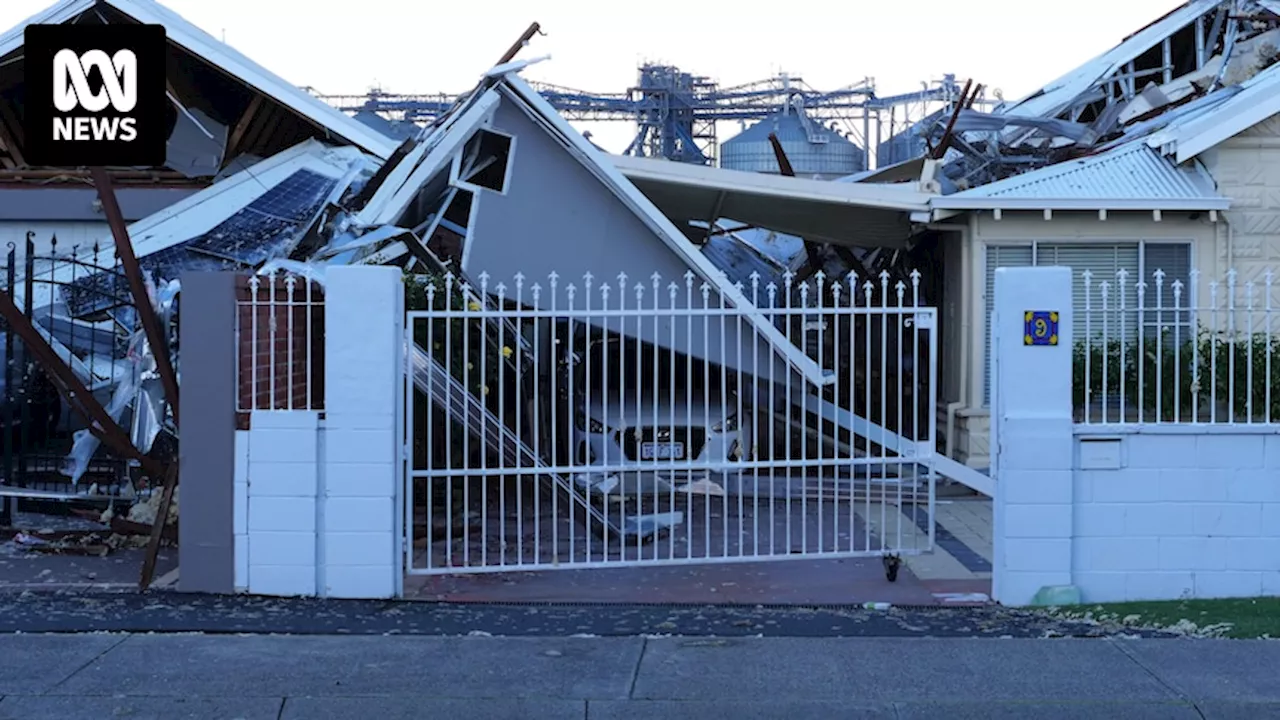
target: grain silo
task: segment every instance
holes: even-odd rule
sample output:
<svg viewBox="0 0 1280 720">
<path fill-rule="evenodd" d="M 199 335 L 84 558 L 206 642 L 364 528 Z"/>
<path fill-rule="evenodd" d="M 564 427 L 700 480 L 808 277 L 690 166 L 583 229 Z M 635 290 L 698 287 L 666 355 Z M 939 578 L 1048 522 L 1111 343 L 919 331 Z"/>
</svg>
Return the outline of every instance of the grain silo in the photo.
<svg viewBox="0 0 1280 720">
<path fill-rule="evenodd" d="M 779 165 L 768 135 L 772 133 L 776 135 L 797 177 L 827 179 L 833 179 L 857 173 L 865 169 L 864 150 L 833 130 L 806 116 L 801 108 L 785 107 L 780 111 L 750 127 L 720 145 L 720 164 L 722 168 L 755 172 L 780 174 Z"/>
</svg>

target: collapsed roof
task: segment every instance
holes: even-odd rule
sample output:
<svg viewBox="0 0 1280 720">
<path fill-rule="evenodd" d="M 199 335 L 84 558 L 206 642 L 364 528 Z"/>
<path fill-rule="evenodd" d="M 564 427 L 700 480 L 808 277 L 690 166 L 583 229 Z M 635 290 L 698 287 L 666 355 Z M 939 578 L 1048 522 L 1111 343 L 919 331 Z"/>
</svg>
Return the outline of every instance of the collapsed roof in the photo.
<svg viewBox="0 0 1280 720">
<path fill-rule="evenodd" d="M 1195 158 L 1205 150 L 1280 111 L 1280 0 L 1192 0 L 1124 39 L 1120 44 L 1018 101 L 1002 105 L 987 113 L 961 107 L 954 115 L 942 118 L 925 132 L 940 163 L 923 165 L 923 181 L 946 198 L 932 201 L 936 209 L 1016 208 L 1022 205 L 1051 209 L 1044 201 L 1074 201 L 1076 206 L 1106 209 L 1108 203 L 1125 203 L 1136 209 L 1221 209 L 1224 202 Z M 1071 179 L 1069 168 L 1089 168 Z"/>
<path fill-rule="evenodd" d="M 38 180 L 75 175 L 70 170 L 28 170 L 23 153 L 23 47 L 25 27 L 30 24 L 146 23 L 164 25 L 169 45 L 167 76 L 171 127 L 166 168 L 114 173 L 117 183 L 166 181 L 170 183 L 203 185 L 247 162 L 276 154 L 311 138 L 335 145 L 351 145 L 379 159 L 388 157 L 396 146 L 395 140 L 344 114 L 275 75 L 153 0 L 63 0 L 0 35 L 0 176 L 0 180 Z"/>
</svg>

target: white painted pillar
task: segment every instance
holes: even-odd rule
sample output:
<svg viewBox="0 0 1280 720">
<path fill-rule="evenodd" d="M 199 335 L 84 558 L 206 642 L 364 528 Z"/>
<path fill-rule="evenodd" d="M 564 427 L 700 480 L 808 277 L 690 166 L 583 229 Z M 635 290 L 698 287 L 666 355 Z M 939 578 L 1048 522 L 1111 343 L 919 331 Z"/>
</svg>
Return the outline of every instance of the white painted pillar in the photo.
<svg viewBox="0 0 1280 720">
<path fill-rule="evenodd" d="M 1060 267 L 1002 268 L 996 270 L 992 343 L 995 377 L 992 410 L 995 470 L 993 598 L 1007 606 L 1030 605 L 1043 588 L 1068 588 L 1072 583 L 1073 496 L 1072 337 L 1072 297 L 1071 268 Z M 1056 339 L 1051 337 L 1056 316 Z M 1055 313 L 1051 318 L 1037 313 Z"/>
<path fill-rule="evenodd" d="M 318 413 L 313 411 L 253 411 L 248 432 L 248 474 L 246 487 L 246 534 L 236 539 L 247 543 L 248 575 L 246 585 L 249 593 L 278 596 L 313 596 L 317 587 L 317 539 Z"/>
<path fill-rule="evenodd" d="M 383 598 L 396 596 L 402 582 L 397 499 L 401 490 L 401 440 L 396 433 L 403 394 L 404 289 L 402 271 L 395 267 L 329 267 L 326 272 L 325 315 L 325 413 L 322 454 L 319 567 L 319 588 L 321 596 L 349 598 Z"/>
</svg>

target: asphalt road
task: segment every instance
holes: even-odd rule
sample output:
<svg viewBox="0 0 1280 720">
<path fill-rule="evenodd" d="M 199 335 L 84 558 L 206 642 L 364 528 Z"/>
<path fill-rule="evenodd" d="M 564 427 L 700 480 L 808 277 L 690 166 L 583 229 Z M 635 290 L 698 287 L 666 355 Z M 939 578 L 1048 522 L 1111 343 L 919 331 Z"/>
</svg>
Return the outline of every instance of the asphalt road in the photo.
<svg viewBox="0 0 1280 720">
<path fill-rule="evenodd" d="M 752 720 L 756 718 L 948 718 L 1124 719 L 1280 718 L 1280 642 L 1173 639 L 1114 639 L 578 637 L 166 635 L 99 634 L 0 635 L 0 719 L 98 720 L 104 718 L 289 720 L 437 718 L 642 719 Z"/>
</svg>

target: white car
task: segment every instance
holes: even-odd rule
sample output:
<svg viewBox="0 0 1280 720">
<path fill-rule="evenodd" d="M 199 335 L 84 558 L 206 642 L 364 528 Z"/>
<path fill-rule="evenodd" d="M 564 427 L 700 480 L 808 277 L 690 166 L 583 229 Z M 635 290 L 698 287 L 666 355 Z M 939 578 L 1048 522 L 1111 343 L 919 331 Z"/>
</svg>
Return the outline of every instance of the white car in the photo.
<svg viewBox="0 0 1280 720">
<path fill-rule="evenodd" d="M 698 392 L 692 397 L 677 395 L 672 398 L 621 397 L 613 394 L 590 398 L 579 411 L 574 430 L 575 464 L 585 465 L 584 474 L 601 492 L 610 493 L 621 481 L 625 486 L 622 492 L 652 492 L 671 483 L 685 487 L 698 481 L 711 481 L 731 470 L 734 463 L 751 457 L 751 414 L 740 415 L 737 399 L 730 396 L 722 402 L 718 392 L 709 394 L 709 399 Z M 656 484 L 639 482 L 641 478 L 657 480 Z"/>
</svg>

